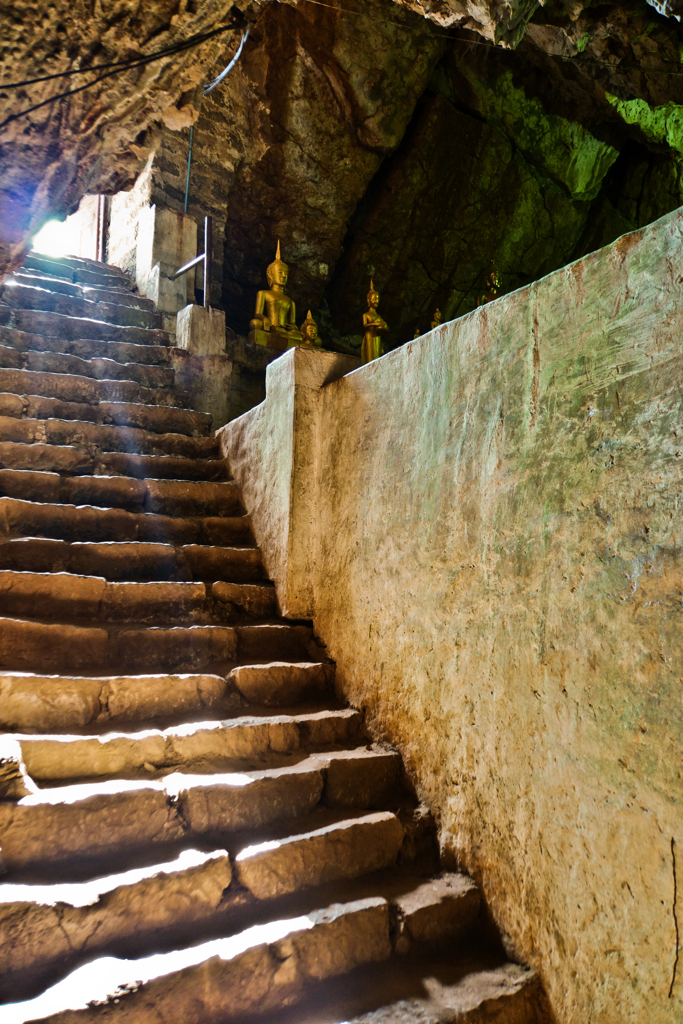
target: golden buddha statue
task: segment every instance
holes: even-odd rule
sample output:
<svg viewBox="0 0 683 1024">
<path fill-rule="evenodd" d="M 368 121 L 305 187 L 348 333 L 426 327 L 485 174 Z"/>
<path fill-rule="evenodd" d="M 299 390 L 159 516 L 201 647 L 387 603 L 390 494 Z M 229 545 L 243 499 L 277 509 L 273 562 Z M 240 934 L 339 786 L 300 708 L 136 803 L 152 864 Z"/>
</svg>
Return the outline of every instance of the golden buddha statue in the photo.
<svg viewBox="0 0 683 1024">
<path fill-rule="evenodd" d="M 477 298 L 477 306 L 484 305 L 492 301 L 496 298 L 501 285 L 501 278 L 499 273 L 493 264 L 489 272 L 485 278 L 486 291 Z"/>
<path fill-rule="evenodd" d="M 289 347 L 303 347 L 312 348 L 318 350 L 322 349 L 322 344 L 318 336 L 318 327 L 309 310 L 306 318 L 300 328 L 301 342 L 291 341 Z"/>
<path fill-rule="evenodd" d="M 369 292 L 367 296 L 368 308 L 367 312 L 363 314 L 363 325 L 365 329 L 361 349 L 361 363 L 365 364 L 383 355 L 384 351 L 381 335 L 388 333 L 388 326 L 376 309 L 380 297 L 371 279 Z"/>
<path fill-rule="evenodd" d="M 431 329 L 435 329 L 437 327 L 441 325 L 442 320 L 442 316 L 441 312 L 439 308 L 437 308 L 434 313 L 432 322 L 431 323 Z"/>
<path fill-rule="evenodd" d="M 420 326 L 417 326 L 414 333 L 413 340 L 414 340 L 418 339 L 421 335 L 421 331 L 419 327 Z"/>
<path fill-rule="evenodd" d="M 280 243 L 278 239 L 275 261 L 267 267 L 266 275 L 269 286 L 268 290 L 258 290 L 254 317 L 250 322 L 249 341 L 282 351 L 301 342 L 301 335 L 296 326 L 296 310 L 294 301 L 284 291 L 288 278 L 288 267 L 280 257 Z"/>
</svg>

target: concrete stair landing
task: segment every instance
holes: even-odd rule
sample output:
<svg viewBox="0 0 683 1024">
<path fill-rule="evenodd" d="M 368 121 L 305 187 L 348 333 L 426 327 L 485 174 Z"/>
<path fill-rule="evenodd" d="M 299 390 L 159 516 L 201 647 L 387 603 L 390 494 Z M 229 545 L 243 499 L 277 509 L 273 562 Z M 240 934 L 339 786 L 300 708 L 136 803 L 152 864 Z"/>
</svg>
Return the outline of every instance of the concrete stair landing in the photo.
<svg viewBox="0 0 683 1024">
<path fill-rule="evenodd" d="M 508 962 L 488 925 L 475 882 L 439 865 L 434 826 L 405 784 L 400 756 L 366 734 L 361 713 L 337 701 L 333 668 L 309 623 L 282 619 L 239 493 L 211 433 L 210 417 L 188 408 L 187 397 L 176 390 L 160 315 L 121 271 L 93 261 L 32 256 L 0 288 L 0 869 L 0 1020 L 5 1024 L 41 1021 L 56 1024 L 225 1024 L 229 1022 L 409 1024 L 445 1022 L 540 1024 L 548 1019 L 537 973 Z"/>
</svg>

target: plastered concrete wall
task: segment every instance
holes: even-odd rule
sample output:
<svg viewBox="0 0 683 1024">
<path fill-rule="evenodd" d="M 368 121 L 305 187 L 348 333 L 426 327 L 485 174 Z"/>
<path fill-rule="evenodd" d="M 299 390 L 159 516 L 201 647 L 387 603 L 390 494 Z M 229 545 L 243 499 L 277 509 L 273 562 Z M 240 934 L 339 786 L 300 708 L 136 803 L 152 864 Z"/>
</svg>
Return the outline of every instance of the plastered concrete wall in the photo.
<svg viewBox="0 0 683 1024">
<path fill-rule="evenodd" d="M 338 666 L 337 681 L 350 702 L 365 709 L 373 732 L 399 746 L 420 793 L 439 818 L 443 849 L 477 879 L 511 951 L 540 970 L 559 1022 L 577 1024 L 679 1024 L 683 1017 L 683 964 L 676 965 L 683 914 L 683 665 L 682 661 L 683 539 L 681 528 L 683 277 L 683 214 L 679 211 L 546 278 L 444 327 L 324 387 L 296 388 L 297 373 L 310 375 L 316 353 L 290 352 L 269 367 L 266 403 L 223 428 L 223 447 L 243 490 L 269 568 L 290 614 L 310 615 Z"/>
</svg>

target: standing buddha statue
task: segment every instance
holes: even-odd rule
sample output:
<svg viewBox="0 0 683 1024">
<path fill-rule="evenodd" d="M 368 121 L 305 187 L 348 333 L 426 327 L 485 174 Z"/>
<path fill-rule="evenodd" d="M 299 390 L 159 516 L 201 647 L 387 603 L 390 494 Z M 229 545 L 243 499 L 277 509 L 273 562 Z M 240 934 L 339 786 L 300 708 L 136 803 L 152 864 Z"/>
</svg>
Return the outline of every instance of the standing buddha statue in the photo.
<svg viewBox="0 0 683 1024">
<path fill-rule="evenodd" d="M 369 292 L 367 296 L 368 308 L 367 312 L 363 314 L 363 320 L 364 332 L 361 349 L 361 362 L 364 364 L 382 356 L 384 352 L 382 341 L 382 335 L 388 333 L 388 326 L 377 310 L 380 297 L 371 279 Z"/>
<path fill-rule="evenodd" d="M 288 266 L 280 257 L 280 244 L 278 240 L 275 260 L 267 268 L 266 274 L 269 287 L 257 293 L 255 313 L 254 317 L 250 322 L 249 340 L 258 344 L 284 351 L 289 347 L 301 343 L 301 335 L 296 326 L 296 310 L 294 300 L 284 292 L 288 279 Z"/>
<path fill-rule="evenodd" d="M 434 313 L 433 319 L 431 323 L 431 328 L 432 330 L 436 328 L 441 325 L 442 318 L 442 314 L 439 308 L 437 308 Z"/>
</svg>

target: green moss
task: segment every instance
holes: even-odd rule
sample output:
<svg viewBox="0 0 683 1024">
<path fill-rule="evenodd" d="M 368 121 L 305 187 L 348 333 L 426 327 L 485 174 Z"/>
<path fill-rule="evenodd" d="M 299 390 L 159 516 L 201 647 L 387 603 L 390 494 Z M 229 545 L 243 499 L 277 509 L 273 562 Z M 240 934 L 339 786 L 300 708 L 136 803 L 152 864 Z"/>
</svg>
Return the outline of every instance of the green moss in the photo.
<svg viewBox="0 0 683 1024">
<path fill-rule="evenodd" d="M 607 98 L 627 124 L 638 126 L 650 142 L 668 145 L 683 156 L 683 106 L 672 102 L 659 106 L 652 107 L 644 100 L 638 98 L 630 100 L 622 100 L 610 93 L 606 93 Z"/>
<path fill-rule="evenodd" d="M 572 199 L 591 200 L 598 195 L 604 178 L 619 154 L 618 149 L 594 136 L 585 126 L 556 115 L 547 113 L 541 100 L 528 94 L 514 83 L 512 74 L 509 70 L 496 77 L 483 80 L 463 61 L 458 69 L 466 78 L 477 99 L 478 111 L 488 123 L 497 126 L 522 154 L 525 160 L 542 175 L 559 184 Z"/>
</svg>

